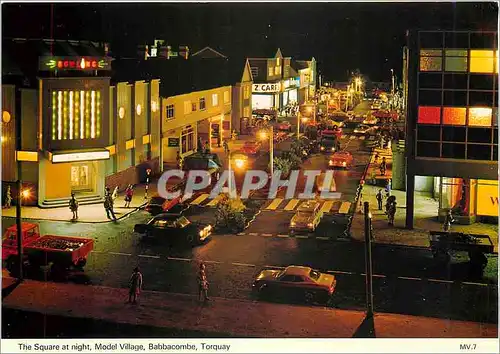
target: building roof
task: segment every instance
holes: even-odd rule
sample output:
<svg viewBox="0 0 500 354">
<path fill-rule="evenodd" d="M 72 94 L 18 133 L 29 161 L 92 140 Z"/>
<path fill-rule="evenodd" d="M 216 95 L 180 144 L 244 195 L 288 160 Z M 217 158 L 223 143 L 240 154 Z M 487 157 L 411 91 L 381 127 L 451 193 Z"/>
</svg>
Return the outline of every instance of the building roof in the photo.
<svg viewBox="0 0 500 354">
<path fill-rule="evenodd" d="M 32 86 L 36 87 L 39 73 L 38 66 L 39 57 L 44 56 L 105 56 L 104 43 L 85 41 L 55 40 L 45 39 L 7 38 L 2 40 L 2 82 L 7 83 L 11 83 L 24 82 L 26 86 Z M 25 83 L 29 82 L 29 85 Z"/>
<path fill-rule="evenodd" d="M 309 66 L 307 61 L 303 60 L 291 60 L 291 62 L 290 64 L 293 69 L 297 71 L 304 69 L 307 69 Z"/>
<path fill-rule="evenodd" d="M 133 59 L 122 59 L 114 61 L 112 67 L 113 71 L 112 78 L 112 82 L 132 81 L 160 79 L 160 97 L 167 97 L 232 85 L 242 81 L 246 59 L 202 58 L 192 57 L 187 60 L 180 58 L 169 59 L 157 58 L 145 60 Z"/>
<path fill-rule="evenodd" d="M 212 48 L 208 46 L 207 46 L 192 54 L 191 53 L 191 57 L 210 58 L 227 58 L 227 56 Z"/>
</svg>

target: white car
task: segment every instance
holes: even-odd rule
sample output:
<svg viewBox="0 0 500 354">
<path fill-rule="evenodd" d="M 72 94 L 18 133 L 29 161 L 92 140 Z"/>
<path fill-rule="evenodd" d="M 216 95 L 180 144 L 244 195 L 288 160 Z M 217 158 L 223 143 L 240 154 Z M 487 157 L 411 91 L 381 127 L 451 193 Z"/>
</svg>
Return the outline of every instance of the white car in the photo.
<svg viewBox="0 0 500 354">
<path fill-rule="evenodd" d="M 378 119 L 377 118 L 372 116 L 369 116 L 365 118 L 362 123 L 366 125 L 376 125 L 378 123 Z"/>
<path fill-rule="evenodd" d="M 355 128 L 353 132 L 356 134 L 365 134 L 370 133 L 376 130 L 379 127 L 373 126 L 369 126 L 364 124 L 360 124 Z"/>
</svg>

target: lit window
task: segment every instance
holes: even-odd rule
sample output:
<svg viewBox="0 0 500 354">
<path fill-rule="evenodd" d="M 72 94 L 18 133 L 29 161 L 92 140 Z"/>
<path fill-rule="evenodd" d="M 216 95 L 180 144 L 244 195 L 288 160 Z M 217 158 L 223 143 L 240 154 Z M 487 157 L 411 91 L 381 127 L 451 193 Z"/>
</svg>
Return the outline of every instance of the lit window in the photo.
<svg viewBox="0 0 500 354">
<path fill-rule="evenodd" d="M 224 91 L 223 96 L 223 100 L 225 104 L 229 103 L 229 91 Z"/>
<path fill-rule="evenodd" d="M 172 103 L 171 105 L 167 105 L 166 110 L 166 115 L 167 119 L 175 118 L 174 117 L 175 113 L 174 109 L 174 105 Z"/>
<path fill-rule="evenodd" d="M 456 125 L 465 125 L 466 123 L 466 108 L 452 107 L 444 107 L 443 110 L 443 124 Z"/>
<path fill-rule="evenodd" d="M 269 67 L 268 70 L 268 76 L 273 76 L 274 74 L 274 67 Z"/>
<path fill-rule="evenodd" d="M 250 108 L 248 107 L 244 107 L 243 116 L 249 118 L 250 116 Z"/>
<path fill-rule="evenodd" d="M 192 106 L 192 110 L 193 112 L 197 110 L 197 106 L 196 102 L 193 102 L 191 106 Z"/>
<path fill-rule="evenodd" d="M 157 102 L 153 100 L 152 102 L 151 100 L 151 110 L 153 113 L 157 111 L 158 106 Z"/>
<path fill-rule="evenodd" d="M 281 73 L 281 67 L 275 67 L 275 75 L 280 75 Z"/>
<path fill-rule="evenodd" d="M 120 120 L 121 119 L 123 119 L 125 115 L 125 111 L 124 107 L 120 107 L 118 112 Z M 82 96 L 83 98 L 83 95 Z"/>
<path fill-rule="evenodd" d="M 192 112 L 192 108 L 191 101 L 185 101 L 184 104 L 184 114 L 188 114 Z"/>
<path fill-rule="evenodd" d="M 467 50 L 457 49 L 446 49 L 445 52 L 445 71 L 463 72 L 467 72 Z"/>
<path fill-rule="evenodd" d="M 280 57 L 276 58 L 276 65 L 279 66 L 280 66 L 280 58 L 278 58 Z"/>
<path fill-rule="evenodd" d="M 212 106 L 216 107 L 217 105 L 218 107 L 218 94 L 212 94 Z"/>
<path fill-rule="evenodd" d="M 494 50 L 470 50 L 470 72 L 475 73 L 492 73 L 496 71 L 497 67 L 498 66 L 494 64 L 495 60 L 494 55 Z"/>
<path fill-rule="evenodd" d="M 492 108 L 482 108 L 477 107 L 475 108 L 469 108 L 469 116 L 468 125 L 471 126 L 491 126 L 492 122 Z"/>
<path fill-rule="evenodd" d="M 203 97 L 199 99 L 199 104 L 200 110 L 205 110 L 206 108 L 206 102 L 204 97 Z"/>
<path fill-rule="evenodd" d="M 441 108 L 439 107 L 420 106 L 418 112 L 418 123 L 421 124 L 440 124 L 440 116 Z"/>
<path fill-rule="evenodd" d="M 137 104 L 136 108 L 136 112 L 139 117 L 142 113 L 142 108 L 141 104 Z"/>
<path fill-rule="evenodd" d="M 250 86 L 245 86 L 244 89 L 244 99 L 249 99 L 250 95 Z"/>
<path fill-rule="evenodd" d="M 442 50 L 435 50 L 420 50 L 420 71 L 442 71 Z"/>
</svg>

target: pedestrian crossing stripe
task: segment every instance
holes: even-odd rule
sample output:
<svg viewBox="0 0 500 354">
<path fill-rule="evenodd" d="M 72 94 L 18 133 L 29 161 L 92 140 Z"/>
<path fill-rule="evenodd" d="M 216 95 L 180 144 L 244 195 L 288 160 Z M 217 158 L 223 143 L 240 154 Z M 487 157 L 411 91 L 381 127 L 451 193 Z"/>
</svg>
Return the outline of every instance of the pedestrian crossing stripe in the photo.
<svg viewBox="0 0 500 354">
<path fill-rule="evenodd" d="M 276 210 L 283 200 L 282 198 L 277 198 L 273 200 L 274 201 L 265 208 L 268 210 Z"/>
<path fill-rule="evenodd" d="M 322 201 L 318 201 L 313 199 L 311 201 L 315 201 L 320 203 L 320 211 L 323 213 L 334 213 L 347 214 L 349 211 L 352 203 L 347 201 L 343 201 L 339 199 Z M 309 202 L 310 200 L 294 199 L 289 200 L 285 200 L 282 198 L 276 198 L 263 210 L 272 211 L 278 211 L 280 210 L 294 212 L 292 211 L 296 211 L 301 204 Z M 282 202 L 286 201 L 286 203 Z"/>
<path fill-rule="evenodd" d="M 209 194 L 205 193 L 198 197 L 193 201 L 189 204 L 194 205 L 199 205 L 205 200 L 209 197 Z"/>
<path fill-rule="evenodd" d="M 212 199 L 209 203 L 205 204 L 208 206 L 216 206 L 222 198 L 223 196 L 223 194 L 218 194 L 216 198 Z"/>
<path fill-rule="evenodd" d="M 288 202 L 289 203 L 285 206 L 284 210 L 289 211 L 294 210 L 294 209 L 300 201 L 299 199 L 292 199 L 292 200 Z"/>
</svg>

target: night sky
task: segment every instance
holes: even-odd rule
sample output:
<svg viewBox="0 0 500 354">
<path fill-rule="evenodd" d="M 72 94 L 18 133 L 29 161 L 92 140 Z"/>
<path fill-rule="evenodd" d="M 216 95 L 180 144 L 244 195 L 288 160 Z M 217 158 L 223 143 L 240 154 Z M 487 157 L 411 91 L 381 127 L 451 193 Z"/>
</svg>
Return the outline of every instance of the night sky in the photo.
<svg viewBox="0 0 500 354">
<path fill-rule="evenodd" d="M 427 29 L 446 29 L 497 30 L 498 6 L 494 2 L 484 3 L 272 3 L 164 4 L 160 3 L 140 4 L 55 4 L 53 15 L 53 39 L 85 39 L 110 42 L 113 54 L 117 56 L 134 55 L 136 44 L 150 42 L 154 39 L 164 39 L 174 47 L 185 44 L 193 51 L 208 45 L 227 55 L 243 55 L 249 57 L 272 57 L 279 46 L 284 55 L 299 59 L 308 59 L 314 56 L 318 62 L 320 71 L 329 80 L 346 80 L 349 71 L 357 69 L 374 81 L 389 80 L 391 67 L 399 74 L 401 67 L 402 47 L 405 43 L 405 30 L 414 28 Z M 51 14 L 50 5 L 30 4 L 2 4 L 3 37 L 51 38 Z"/>
</svg>

